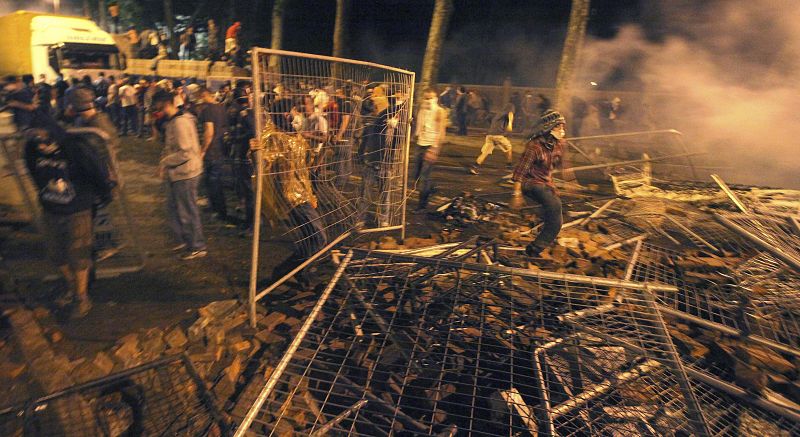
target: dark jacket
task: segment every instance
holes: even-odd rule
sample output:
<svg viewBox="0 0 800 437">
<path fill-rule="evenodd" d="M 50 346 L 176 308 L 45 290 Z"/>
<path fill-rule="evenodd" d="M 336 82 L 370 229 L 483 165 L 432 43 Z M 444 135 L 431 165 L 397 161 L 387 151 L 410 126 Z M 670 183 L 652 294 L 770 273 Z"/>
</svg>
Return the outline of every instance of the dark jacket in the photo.
<svg viewBox="0 0 800 437">
<path fill-rule="evenodd" d="M 87 140 L 81 135 L 67 134 L 48 147 L 42 147 L 34 141 L 29 141 L 25 148 L 25 159 L 27 167 L 39 191 L 39 198 L 44 210 L 53 214 L 68 215 L 87 210 L 92 208 L 96 200 L 106 204 L 111 198 L 111 191 L 113 187 L 109 180 L 108 167 Z"/>
</svg>

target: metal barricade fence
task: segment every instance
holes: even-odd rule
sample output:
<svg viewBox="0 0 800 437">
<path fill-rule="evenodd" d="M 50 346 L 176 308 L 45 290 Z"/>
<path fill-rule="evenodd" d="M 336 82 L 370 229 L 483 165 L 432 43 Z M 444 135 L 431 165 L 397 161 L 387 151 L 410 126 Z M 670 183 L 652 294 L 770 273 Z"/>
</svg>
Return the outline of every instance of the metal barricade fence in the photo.
<svg viewBox="0 0 800 437">
<path fill-rule="evenodd" d="M 85 136 L 103 158 L 107 160 L 115 176 L 117 184 L 113 191 L 113 201 L 109 204 L 98 208 L 93 212 L 94 228 L 94 251 L 96 255 L 95 273 L 97 278 L 112 277 L 122 274 L 139 271 L 144 267 L 145 261 L 144 253 L 134 237 L 136 227 L 126 198 L 124 178 L 118 164 L 116 156 L 117 151 L 111 149 L 108 136 L 102 131 L 96 128 L 71 128 L 67 133 Z M 7 169 L 15 182 L 5 189 L 17 189 L 23 202 L 16 207 L 23 208 L 39 232 L 43 233 L 42 213 L 36 194 L 36 188 L 24 163 L 24 138 L 19 134 L 0 137 L 1 152 L 7 162 Z M 47 280 L 55 279 L 55 274 L 43 278 Z"/>
<path fill-rule="evenodd" d="M 5 436 L 30 435 L 65 436 L 120 436 L 124 435 L 221 436 L 228 435 L 228 426 L 214 402 L 213 395 L 206 390 L 203 382 L 195 372 L 189 359 L 184 355 L 175 355 L 44 396 L 27 403 L 0 410 L 0 434 Z"/>
<path fill-rule="evenodd" d="M 414 73 L 391 67 L 353 60 L 258 48 L 252 48 L 255 123 L 258 146 L 255 150 L 256 171 L 254 230 L 249 294 L 251 323 L 255 323 L 255 303 L 350 234 L 394 230 L 405 231 L 405 211 L 407 192 L 411 112 L 414 90 Z M 274 224 L 281 224 L 295 247 L 293 257 L 273 274 L 273 285 L 256 293 L 261 216 Z"/>
</svg>

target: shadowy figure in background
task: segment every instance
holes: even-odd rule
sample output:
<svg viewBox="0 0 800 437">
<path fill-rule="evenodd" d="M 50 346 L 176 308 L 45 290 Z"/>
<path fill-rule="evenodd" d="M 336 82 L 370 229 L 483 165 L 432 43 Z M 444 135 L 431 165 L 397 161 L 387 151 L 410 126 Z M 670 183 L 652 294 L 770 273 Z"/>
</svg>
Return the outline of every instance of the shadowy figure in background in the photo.
<svg viewBox="0 0 800 437">
<path fill-rule="evenodd" d="M 587 102 L 583 99 L 577 96 L 573 96 L 571 100 L 571 115 L 572 119 L 571 128 L 571 137 L 580 137 L 584 119 L 589 115 L 589 110 Z"/>
</svg>

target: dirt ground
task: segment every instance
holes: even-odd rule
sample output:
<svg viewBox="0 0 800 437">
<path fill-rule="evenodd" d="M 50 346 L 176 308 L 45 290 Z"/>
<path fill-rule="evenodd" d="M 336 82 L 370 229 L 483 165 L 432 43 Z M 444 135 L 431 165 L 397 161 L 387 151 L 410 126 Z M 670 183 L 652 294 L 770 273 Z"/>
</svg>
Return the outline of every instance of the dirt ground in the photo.
<svg viewBox="0 0 800 437">
<path fill-rule="evenodd" d="M 53 346 L 72 358 L 87 357 L 114 344 L 116 340 L 130 332 L 152 327 L 163 327 L 182 322 L 189 323 L 196 317 L 196 309 L 211 301 L 234 298 L 246 299 L 250 265 L 251 237 L 243 236 L 239 230 L 212 220 L 209 212 L 203 209 L 202 217 L 210 255 L 200 260 L 182 261 L 168 249 L 174 244 L 167 226 L 162 183 L 155 175 L 160 149 L 157 144 L 133 137 L 125 137 L 122 142 L 120 164 L 125 183 L 125 193 L 134 224 L 134 241 L 145 255 L 145 266 L 139 271 L 97 280 L 91 291 L 94 307 L 87 317 L 77 320 L 70 320 L 50 303 L 61 285 L 52 279 L 56 270 L 46 261 L 42 238 L 32 226 L 0 229 L 0 249 L 5 267 L 17 284 L 19 292 L 14 296 L 30 307 L 43 306 L 51 308 L 50 329 L 60 331 L 64 337 Z M 506 172 L 504 158 L 500 153 L 489 157 L 480 176 L 468 175 L 463 167 L 477 156 L 483 140 L 481 133 L 465 137 L 449 136 L 433 178 L 438 191 L 432 198 L 431 210 L 452 196 L 468 191 L 475 193 L 490 193 L 505 190 L 496 184 Z M 273 237 L 281 231 L 265 227 L 258 278 L 268 278 L 273 266 L 291 253 L 291 242 Z M 416 214 L 411 212 L 416 206 L 416 194 L 410 196 L 407 220 L 407 236 L 425 236 L 442 231 L 443 224 L 430 214 Z M 344 244 L 362 244 L 365 239 L 378 239 L 379 235 L 366 235 Z M 235 209 L 233 192 L 229 192 L 230 209 Z M 516 139 L 515 152 L 522 151 L 521 139 Z M 507 201 L 507 194 L 497 196 Z"/>
</svg>

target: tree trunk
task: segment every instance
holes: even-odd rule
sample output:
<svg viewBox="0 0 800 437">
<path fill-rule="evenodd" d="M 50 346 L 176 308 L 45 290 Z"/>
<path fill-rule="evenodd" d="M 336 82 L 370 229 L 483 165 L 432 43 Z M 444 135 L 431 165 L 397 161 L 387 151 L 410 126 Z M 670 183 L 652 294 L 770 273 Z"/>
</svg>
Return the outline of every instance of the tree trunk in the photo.
<svg viewBox="0 0 800 437">
<path fill-rule="evenodd" d="M 442 46 L 445 38 L 449 21 L 453 11 L 453 0 L 436 0 L 424 58 L 420 80 L 420 87 L 418 91 L 421 92 L 437 80 L 439 65 L 441 57 Z"/>
<path fill-rule="evenodd" d="M 336 5 L 336 13 L 333 40 L 333 51 L 332 56 L 337 57 L 344 57 L 345 55 L 346 36 L 345 31 L 347 25 L 350 0 L 337 0 Z"/>
<path fill-rule="evenodd" d="M 284 0 L 275 0 L 272 11 L 272 24 L 271 33 L 270 48 L 274 50 L 282 50 L 283 19 L 283 14 L 286 1 Z M 269 71 L 276 74 L 280 74 L 280 56 L 271 55 L 268 63 Z"/>
<path fill-rule="evenodd" d="M 272 11 L 271 45 L 270 44 L 271 49 L 277 50 L 281 50 L 282 46 L 283 22 L 283 13 L 285 4 L 285 0 L 275 0 Z"/>
<path fill-rule="evenodd" d="M 107 26 L 106 13 L 106 7 L 105 0 L 98 0 L 98 12 L 99 26 L 104 30 L 108 30 Z"/>
<path fill-rule="evenodd" d="M 590 0 L 572 0 L 572 6 L 567 33 L 556 81 L 556 95 L 553 103 L 555 108 L 563 110 L 566 107 L 569 96 L 569 89 L 574 78 L 574 73 L 577 66 L 581 50 L 585 37 L 589 13 L 590 4 Z"/>
<path fill-rule="evenodd" d="M 165 21 L 167 29 L 169 41 L 169 46 L 171 50 L 171 56 L 174 57 L 178 54 L 177 40 L 175 37 L 175 26 L 172 3 L 172 0 L 164 0 L 164 11 Z"/>
</svg>

